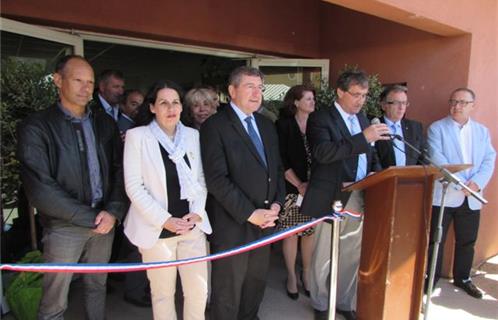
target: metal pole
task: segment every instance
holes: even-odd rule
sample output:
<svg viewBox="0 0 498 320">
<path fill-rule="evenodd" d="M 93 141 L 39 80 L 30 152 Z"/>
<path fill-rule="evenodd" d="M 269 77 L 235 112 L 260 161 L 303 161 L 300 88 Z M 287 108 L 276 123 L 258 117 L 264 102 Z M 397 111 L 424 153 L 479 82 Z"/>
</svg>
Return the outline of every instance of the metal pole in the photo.
<svg viewBox="0 0 498 320">
<path fill-rule="evenodd" d="M 36 250 L 38 249 L 37 244 L 36 225 L 35 218 L 35 212 L 34 207 L 33 207 L 30 205 L 28 205 L 28 210 L 30 226 L 31 244 L 32 250 Z"/>
<path fill-rule="evenodd" d="M 332 225 L 331 240 L 330 263 L 330 282 L 329 297 L 328 320 L 335 320 L 335 307 L 336 303 L 337 281 L 338 268 L 339 246 L 339 238 L 341 218 L 335 218 Z"/>
<path fill-rule="evenodd" d="M 433 289 L 433 284 L 435 273 L 439 248 L 442 236 L 442 225 L 444 210 L 444 203 L 447 190 L 449 182 L 443 179 L 442 184 L 442 193 L 440 209 L 438 214 L 438 218 L 437 227 L 435 231 L 434 240 L 434 245 L 432 255 L 428 280 L 427 297 L 425 305 L 424 316 L 424 320 L 428 319 L 431 297 Z"/>
</svg>

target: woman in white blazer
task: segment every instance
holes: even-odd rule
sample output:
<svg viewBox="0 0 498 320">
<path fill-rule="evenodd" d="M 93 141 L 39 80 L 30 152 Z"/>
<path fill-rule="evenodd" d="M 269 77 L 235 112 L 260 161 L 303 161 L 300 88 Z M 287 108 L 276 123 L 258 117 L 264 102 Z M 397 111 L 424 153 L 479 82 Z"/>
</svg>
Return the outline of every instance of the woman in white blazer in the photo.
<svg viewBox="0 0 498 320">
<path fill-rule="evenodd" d="M 124 170 L 126 191 L 131 202 L 130 208 L 124 224 L 124 232 L 131 242 L 139 248 L 144 262 L 169 261 L 206 255 L 206 234 L 211 233 L 211 228 L 205 209 L 205 204 L 207 193 L 202 169 L 198 131 L 184 126 L 180 121 L 181 106 L 180 93 L 175 84 L 168 81 L 160 81 L 153 85 L 146 96 L 140 112 L 141 123 L 145 125 L 127 131 L 125 140 L 124 161 Z M 184 319 L 204 319 L 207 294 L 207 263 L 196 263 L 183 266 L 148 270 L 147 273 L 150 283 L 154 319 L 176 319 L 174 296 L 176 287 L 177 270 L 179 271 L 184 294 Z"/>
</svg>

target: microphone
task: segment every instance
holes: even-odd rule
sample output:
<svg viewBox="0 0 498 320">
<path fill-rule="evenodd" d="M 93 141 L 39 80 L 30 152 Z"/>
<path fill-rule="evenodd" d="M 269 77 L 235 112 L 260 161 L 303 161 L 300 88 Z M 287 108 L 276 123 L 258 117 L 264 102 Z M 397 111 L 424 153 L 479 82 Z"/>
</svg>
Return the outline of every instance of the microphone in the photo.
<svg viewBox="0 0 498 320">
<path fill-rule="evenodd" d="M 488 203 L 484 198 L 477 193 L 472 190 L 466 185 L 455 175 L 449 171 L 445 168 L 435 163 L 427 154 L 426 150 L 424 148 L 422 151 L 418 149 L 414 146 L 408 142 L 402 137 L 396 134 L 386 134 L 382 136 L 388 136 L 392 139 L 396 139 L 400 141 L 415 152 L 415 153 L 423 158 L 424 162 L 432 165 L 438 169 L 442 175 L 444 180 L 449 181 L 447 182 L 453 183 L 460 186 L 461 188 L 466 190 L 470 193 L 479 201 L 484 204 Z M 371 124 L 380 124 L 380 120 L 376 117 L 371 120 Z"/>
<path fill-rule="evenodd" d="M 394 134 L 382 134 L 382 136 L 389 137 L 392 139 L 395 139 L 402 140 L 402 137 L 398 135 Z M 373 125 L 380 124 L 381 124 L 381 122 L 379 118 L 375 117 L 373 118 L 372 118 L 370 123 Z"/>
</svg>

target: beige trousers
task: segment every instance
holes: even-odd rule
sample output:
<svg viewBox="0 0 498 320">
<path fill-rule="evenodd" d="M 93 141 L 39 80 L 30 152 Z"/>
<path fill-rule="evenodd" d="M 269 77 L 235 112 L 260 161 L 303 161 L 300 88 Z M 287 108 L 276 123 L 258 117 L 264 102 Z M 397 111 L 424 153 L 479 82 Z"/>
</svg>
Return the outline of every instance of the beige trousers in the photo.
<svg viewBox="0 0 498 320">
<path fill-rule="evenodd" d="M 179 271 L 184 296 L 183 319 L 188 320 L 196 320 L 205 318 L 205 310 L 207 297 L 208 283 L 208 271 L 206 262 L 201 262 L 177 267 L 171 267 L 151 270 L 147 270 L 147 275 L 150 282 L 153 314 L 155 320 L 176 320 L 177 318 L 175 307 L 175 296 L 177 273 L 177 269 Z M 205 234 L 197 227 L 187 234 L 165 239 L 159 239 L 155 245 L 149 249 L 140 249 L 142 256 L 143 262 L 153 262 L 177 260 L 207 255 L 207 247 Z"/>
<path fill-rule="evenodd" d="M 348 311 L 352 310 L 356 310 L 356 302 L 358 273 L 361 250 L 362 228 L 363 224 L 362 220 L 357 220 L 347 217 L 340 224 L 339 254 L 337 287 L 336 304 L 335 308 Z M 328 309 L 329 294 L 330 258 L 332 225 L 328 223 L 322 223 L 316 227 L 314 249 L 311 263 L 310 292 L 312 305 L 314 309 L 323 311 Z M 351 195 L 345 208 L 357 212 L 364 212 L 363 192 L 354 191 Z"/>
</svg>

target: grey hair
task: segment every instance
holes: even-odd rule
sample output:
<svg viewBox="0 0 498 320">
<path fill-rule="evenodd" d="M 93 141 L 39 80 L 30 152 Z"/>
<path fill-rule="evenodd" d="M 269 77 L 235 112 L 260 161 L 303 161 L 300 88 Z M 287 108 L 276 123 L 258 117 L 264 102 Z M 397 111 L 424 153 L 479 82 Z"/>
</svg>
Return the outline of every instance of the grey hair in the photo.
<svg viewBox="0 0 498 320">
<path fill-rule="evenodd" d="M 263 82 L 264 80 L 264 75 L 259 69 L 252 67 L 245 66 L 242 66 L 238 67 L 232 71 L 229 77 L 228 85 L 232 85 L 235 87 L 239 86 L 242 78 L 242 76 L 250 76 L 259 77 Z"/>
</svg>

